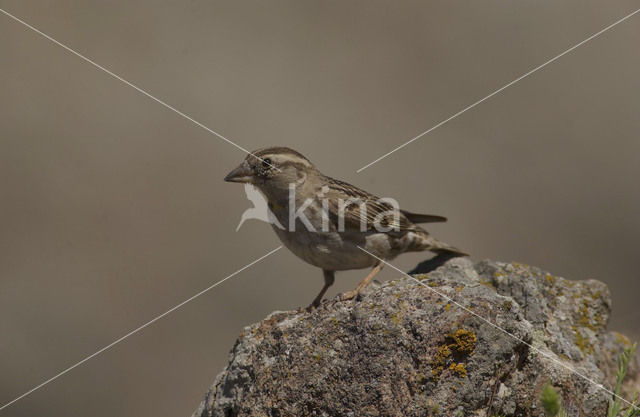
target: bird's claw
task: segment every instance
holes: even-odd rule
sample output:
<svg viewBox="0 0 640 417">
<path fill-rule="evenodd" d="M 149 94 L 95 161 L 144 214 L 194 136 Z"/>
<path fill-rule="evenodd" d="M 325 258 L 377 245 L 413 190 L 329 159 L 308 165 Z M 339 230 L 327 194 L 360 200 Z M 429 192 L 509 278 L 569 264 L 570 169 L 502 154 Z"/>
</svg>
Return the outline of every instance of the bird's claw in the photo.
<svg viewBox="0 0 640 417">
<path fill-rule="evenodd" d="M 353 291 L 344 292 L 346 293 L 341 294 L 340 299 L 341 301 L 345 301 L 349 300 L 356 299 L 360 296 L 359 291 L 355 290 L 351 290 Z"/>
</svg>

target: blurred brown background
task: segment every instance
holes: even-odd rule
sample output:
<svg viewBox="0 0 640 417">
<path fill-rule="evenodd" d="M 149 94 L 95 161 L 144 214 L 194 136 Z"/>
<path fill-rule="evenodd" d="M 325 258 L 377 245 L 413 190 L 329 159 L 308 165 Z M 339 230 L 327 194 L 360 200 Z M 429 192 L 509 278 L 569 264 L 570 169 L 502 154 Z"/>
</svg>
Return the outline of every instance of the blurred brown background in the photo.
<svg viewBox="0 0 640 417">
<path fill-rule="evenodd" d="M 476 260 L 487 258 L 533 264 L 572 279 L 596 278 L 608 284 L 614 296 L 612 327 L 640 338 L 638 239 L 640 232 L 640 116 L 640 14 L 634 17 L 358 175 L 360 167 L 636 9 L 638 2 L 581 0 L 389 2 L 297 1 L 1 1 L 0 6 L 247 148 L 279 144 L 299 149 L 325 172 L 383 196 L 394 196 L 406 209 L 449 216 L 449 222 L 429 228 L 438 237 L 470 252 Z M 252 220 L 234 233 L 242 211 L 250 206 L 240 185 L 223 183 L 222 177 L 244 157 L 243 153 L 17 23 L 0 14 L 0 405 L 5 403 L 279 245 L 268 225 Z M 274 311 L 306 306 L 322 285 L 321 272 L 282 250 L 191 303 L 3 411 L 0 416 L 189 416 L 227 359 L 227 354 L 242 327 Z M 366 271 L 342 273 L 330 296 L 353 287 Z M 402 256 L 393 263 L 407 271 L 427 254 Z M 380 280 L 399 275 L 387 267 Z"/>
</svg>

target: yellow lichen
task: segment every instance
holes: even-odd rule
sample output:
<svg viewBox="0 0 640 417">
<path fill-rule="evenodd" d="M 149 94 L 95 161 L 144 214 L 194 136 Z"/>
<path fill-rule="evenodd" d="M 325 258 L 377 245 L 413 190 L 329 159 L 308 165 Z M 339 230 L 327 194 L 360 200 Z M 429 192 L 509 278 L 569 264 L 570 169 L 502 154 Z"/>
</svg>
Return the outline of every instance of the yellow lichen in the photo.
<svg viewBox="0 0 640 417">
<path fill-rule="evenodd" d="M 437 381 L 444 368 L 445 363 L 447 359 L 451 354 L 451 349 L 450 351 L 448 344 L 444 344 L 439 347 L 437 351 L 433 362 L 432 363 L 432 375 L 434 380 Z"/>
<path fill-rule="evenodd" d="M 429 415 L 439 415 L 440 413 L 439 405 L 438 404 L 433 402 L 432 400 L 428 399 L 427 402 L 427 406 L 430 411 Z"/>
<path fill-rule="evenodd" d="M 444 308 L 446 310 L 444 311 L 449 311 L 451 307 L 450 303 L 447 303 Z"/>
<path fill-rule="evenodd" d="M 450 345 L 454 351 L 460 354 L 468 354 L 472 353 L 475 347 L 477 340 L 476 334 L 472 331 L 462 329 L 458 329 L 455 333 L 448 335 L 449 338 L 453 339 L 453 341 Z"/>
<path fill-rule="evenodd" d="M 467 376 L 467 371 L 465 365 L 462 363 L 451 363 L 450 367 L 449 365 L 449 370 L 455 373 L 459 376 L 463 378 Z"/>
<path fill-rule="evenodd" d="M 445 343 L 441 344 L 437 350 L 434 359 L 431 364 L 432 368 L 432 374 L 434 381 L 437 381 L 444 369 L 448 361 L 454 358 L 458 361 L 471 354 L 475 348 L 477 337 L 473 331 L 462 329 L 458 329 L 456 332 L 448 334 L 445 339 Z M 449 369 L 457 375 L 462 377 L 466 376 L 467 371 L 463 363 L 458 362 L 449 364 Z"/>
<path fill-rule="evenodd" d="M 576 340 L 575 341 L 576 346 L 585 354 L 589 354 L 593 353 L 594 349 L 592 345 L 589 342 L 587 338 L 583 336 L 579 328 L 572 326 L 573 332 L 574 330 Z"/>
<path fill-rule="evenodd" d="M 512 302 L 509 300 L 507 300 L 503 302 L 502 305 L 503 310 L 507 311 L 511 311 L 512 307 Z"/>
<path fill-rule="evenodd" d="M 423 385 L 427 383 L 427 377 L 421 373 L 417 375 L 417 382 L 419 385 Z"/>
<path fill-rule="evenodd" d="M 631 346 L 631 341 L 624 335 L 618 332 L 613 332 L 619 342 L 620 343 L 626 346 Z"/>
<path fill-rule="evenodd" d="M 556 277 L 551 275 L 547 273 L 545 276 L 545 280 L 550 284 L 553 285 L 555 284 L 557 279 Z"/>
<path fill-rule="evenodd" d="M 480 280 L 479 283 L 495 290 L 496 289 L 494 285 L 491 281 Z"/>
<path fill-rule="evenodd" d="M 512 265 L 517 269 L 521 269 L 519 270 L 531 268 L 526 264 L 524 264 L 516 262 L 512 262 Z"/>
<path fill-rule="evenodd" d="M 449 346 L 445 344 L 440 346 L 436 354 L 436 361 L 443 361 L 451 355 L 451 351 L 449 348 Z"/>
<path fill-rule="evenodd" d="M 578 324 L 583 327 L 586 327 L 595 332 L 597 327 L 593 324 L 592 324 L 589 316 L 589 312 L 588 305 L 586 300 L 583 300 L 583 304 L 579 311 L 579 315 Z"/>
</svg>

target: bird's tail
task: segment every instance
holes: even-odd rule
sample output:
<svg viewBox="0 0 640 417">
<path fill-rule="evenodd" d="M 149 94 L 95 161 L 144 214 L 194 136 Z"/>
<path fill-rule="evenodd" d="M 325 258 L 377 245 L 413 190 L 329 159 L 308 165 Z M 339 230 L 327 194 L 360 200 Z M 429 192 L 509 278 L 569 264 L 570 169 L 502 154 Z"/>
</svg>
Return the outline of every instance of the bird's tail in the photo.
<svg viewBox="0 0 640 417">
<path fill-rule="evenodd" d="M 426 231 L 420 230 L 420 239 L 417 239 L 415 243 L 415 248 L 412 248 L 413 250 L 420 251 L 428 250 L 435 253 L 440 254 L 449 254 L 459 256 L 468 256 L 468 254 L 464 252 L 459 249 L 448 244 L 440 241 L 428 234 Z"/>
</svg>

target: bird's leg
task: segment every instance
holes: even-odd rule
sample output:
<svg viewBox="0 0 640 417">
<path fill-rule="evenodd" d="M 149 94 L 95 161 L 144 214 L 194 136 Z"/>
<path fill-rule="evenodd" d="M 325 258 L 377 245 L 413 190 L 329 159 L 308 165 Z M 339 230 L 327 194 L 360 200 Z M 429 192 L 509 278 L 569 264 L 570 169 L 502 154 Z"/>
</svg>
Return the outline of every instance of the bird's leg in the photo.
<svg viewBox="0 0 640 417">
<path fill-rule="evenodd" d="M 344 300 L 348 300 L 352 299 L 358 295 L 362 289 L 364 289 L 371 281 L 374 277 L 382 268 L 384 264 L 381 262 L 375 265 L 371 271 L 363 281 L 359 283 L 357 287 L 353 290 L 342 294 L 341 299 Z"/>
<path fill-rule="evenodd" d="M 324 281 L 324 285 L 319 293 L 313 301 L 307 308 L 307 310 L 311 310 L 319 306 L 322 299 L 324 295 L 330 286 L 334 284 L 335 278 L 334 271 L 324 270 L 323 268 Z"/>
</svg>

